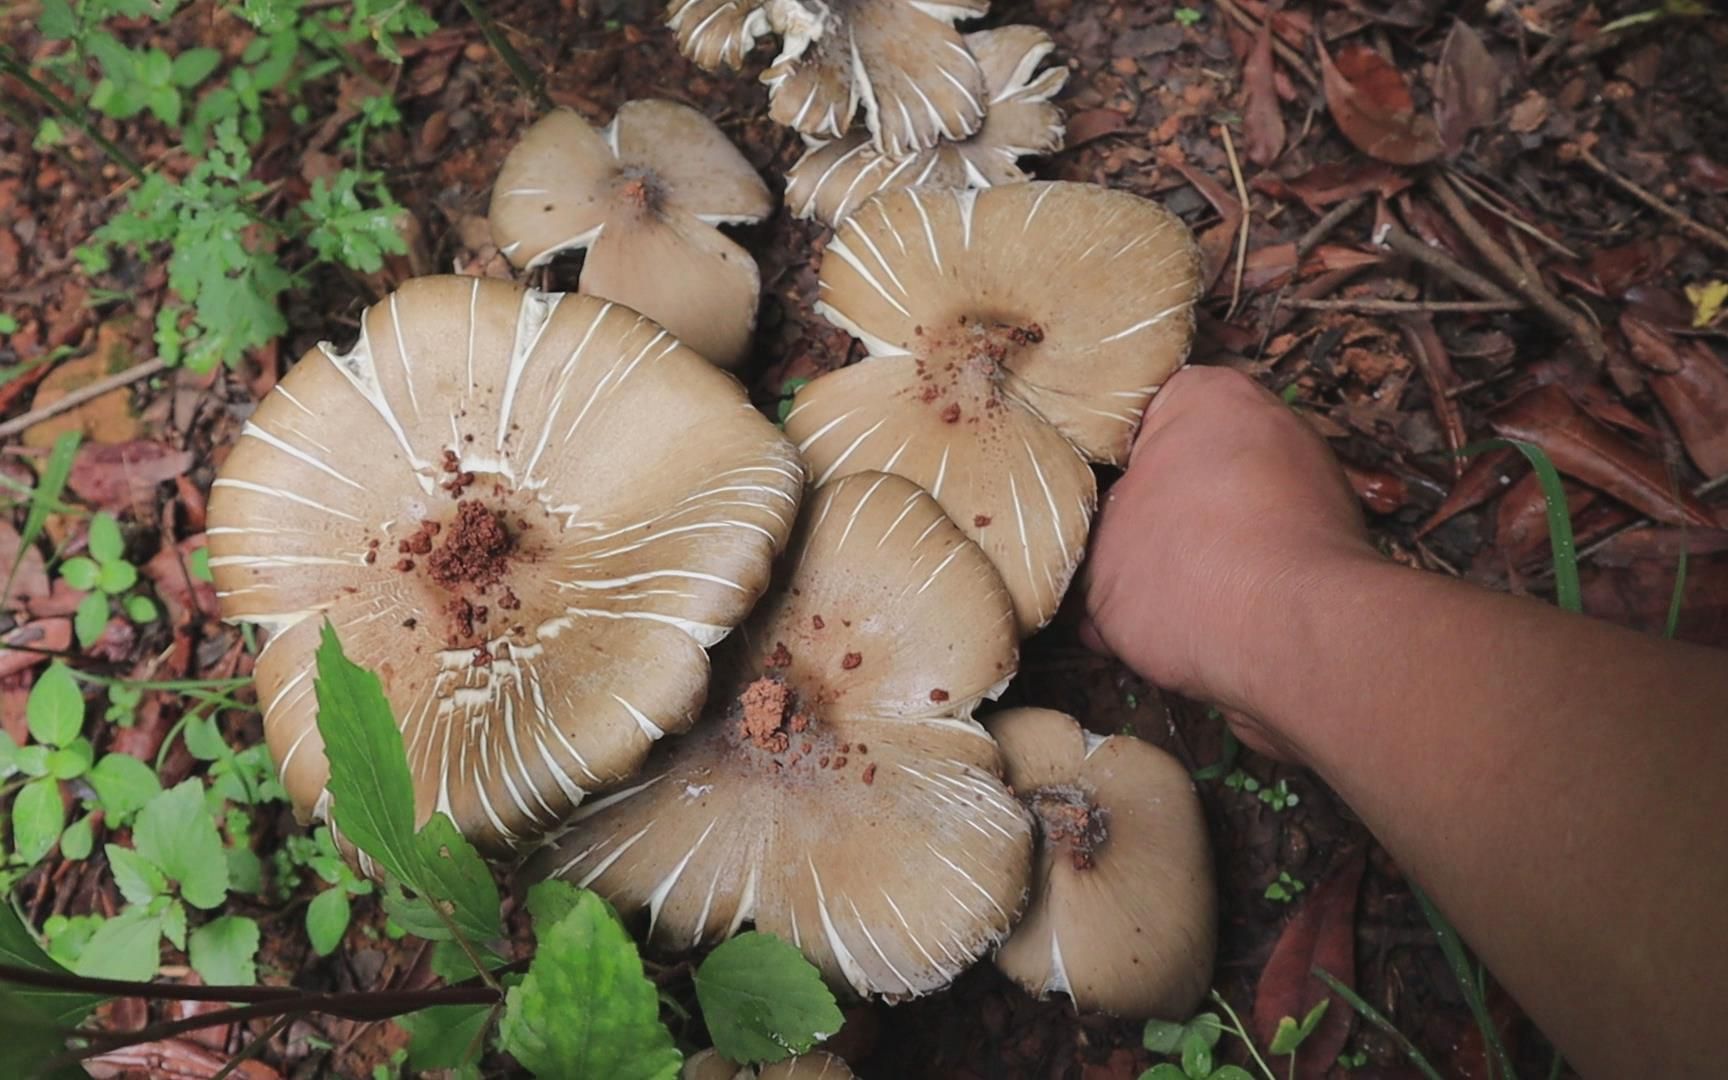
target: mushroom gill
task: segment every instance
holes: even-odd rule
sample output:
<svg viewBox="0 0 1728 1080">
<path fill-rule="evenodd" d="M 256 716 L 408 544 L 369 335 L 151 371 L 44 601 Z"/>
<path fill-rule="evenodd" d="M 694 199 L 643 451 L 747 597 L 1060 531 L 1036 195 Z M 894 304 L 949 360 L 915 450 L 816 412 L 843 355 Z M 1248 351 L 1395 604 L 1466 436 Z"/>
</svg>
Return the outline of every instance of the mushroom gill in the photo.
<svg viewBox="0 0 1728 1080">
<path fill-rule="evenodd" d="M 992 557 L 1013 595 L 1022 631 L 1030 634 L 1052 617 L 1081 558 L 1097 495 L 1089 462 L 1123 463 L 1150 397 L 1188 355 L 1200 282 L 1197 248 L 1182 221 L 1161 206 L 1128 194 L 1072 183 L 1025 183 L 972 191 L 898 190 L 876 196 L 842 225 L 822 258 L 818 311 L 864 342 L 867 360 L 823 376 L 800 388 L 785 426 L 809 464 L 816 485 L 861 470 L 888 470 L 930 490 L 953 520 Z"/>
<path fill-rule="evenodd" d="M 760 287 L 758 268 L 748 252 L 720 233 L 715 225 L 759 221 L 773 212 L 773 199 L 760 176 L 712 122 L 692 108 L 668 100 L 625 102 L 605 130 L 596 130 L 572 110 L 555 110 L 531 126 L 504 160 L 491 198 L 490 223 L 501 250 L 516 267 L 535 268 L 564 251 L 586 249 L 579 290 L 621 303 L 661 323 L 684 343 L 722 367 L 735 367 L 746 357 L 755 323 Z"/>
<path fill-rule="evenodd" d="M 691 949 L 723 939 L 748 922 L 797 945 L 833 985 L 864 995 L 907 998 L 944 987 L 1006 934 L 1020 910 L 1028 880 L 1031 842 L 1029 817 L 998 778 L 995 744 L 969 717 L 976 703 L 1000 690 L 1015 668 L 1016 638 L 1011 602 L 989 560 L 956 529 L 927 494 L 899 476 L 859 473 L 819 491 L 808 503 L 773 589 L 716 661 L 716 684 L 703 720 L 691 734 L 666 744 L 631 785 L 587 805 L 573 815 L 571 829 L 530 863 L 531 876 L 558 876 L 600 893 L 625 912 L 646 912 L 649 940 L 673 949 Z"/>
<path fill-rule="evenodd" d="M 299 815 L 326 816 L 328 770 L 316 724 L 313 656 L 323 621 L 332 621 L 353 661 L 376 670 L 403 731 L 421 819 L 441 810 L 488 851 L 502 851 L 561 822 L 586 793 L 632 774 L 661 735 L 688 727 L 705 698 L 711 647 L 743 619 L 769 581 L 771 560 L 790 534 L 804 474 L 794 450 L 746 401 L 737 383 L 646 320 L 616 304 L 574 294 L 543 294 L 491 279 L 432 277 L 413 280 L 365 313 L 358 343 L 346 354 L 322 344 L 300 361 L 258 407 L 215 481 L 209 507 L 211 564 L 224 617 L 272 632 L 256 667 L 266 738 Z M 700 434 L 700 453 L 666 432 Z"/>
<path fill-rule="evenodd" d="M 1064 128 L 1061 110 L 1050 101 L 1067 81 L 1068 69 L 1058 66 L 1039 72 L 1039 66 L 1055 46 L 1044 31 L 1026 26 L 1012 26 L 967 34 L 964 42 L 982 66 L 988 98 L 983 126 L 963 142 L 943 141 L 928 149 L 896 160 L 878 151 L 866 133 L 854 131 L 843 138 L 811 148 L 788 172 L 785 202 L 799 218 L 817 218 L 835 228 L 877 191 L 908 187 L 981 188 L 1027 180 L 1017 161 L 1020 157 L 1055 153 L 1063 146 Z"/>
<path fill-rule="evenodd" d="M 1191 779 L 1178 761 L 1152 745 L 1129 735 L 1102 737 L 1089 733 L 1067 714 L 1023 707 L 996 713 L 985 723 L 1000 745 L 1010 785 L 1033 813 L 1039 837 L 1031 905 L 995 958 L 998 968 L 1036 997 L 1065 993 L 1079 1009 L 1135 1018 L 1185 1019 L 1210 986 L 1216 932 L 1214 889 L 1205 822 Z"/>
</svg>

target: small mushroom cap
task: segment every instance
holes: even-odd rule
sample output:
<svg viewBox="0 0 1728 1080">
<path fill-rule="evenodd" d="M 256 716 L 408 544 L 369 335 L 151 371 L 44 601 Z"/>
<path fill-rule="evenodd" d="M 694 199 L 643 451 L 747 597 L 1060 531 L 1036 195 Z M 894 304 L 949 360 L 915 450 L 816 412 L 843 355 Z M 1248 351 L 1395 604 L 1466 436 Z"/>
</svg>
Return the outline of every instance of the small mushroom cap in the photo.
<svg viewBox="0 0 1728 1080">
<path fill-rule="evenodd" d="M 1017 161 L 1022 156 L 1050 154 L 1062 148 L 1064 128 L 1061 110 L 1049 101 L 1066 84 L 1068 69 L 1057 66 L 1038 74 L 1038 66 L 1055 46 L 1044 31 L 1028 26 L 1012 26 L 966 34 L 965 43 L 982 67 L 989 101 L 984 123 L 973 136 L 961 142 L 942 142 L 920 153 L 896 159 L 877 152 L 867 132 L 854 131 L 843 138 L 811 149 L 788 172 L 785 202 L 799 218 L 815 217 L 835 227 L 877 191 L 908 187 L 979 188 L 1027 180 Z"/>
<path fill-rule="evenodd" d="M 763 0 L 672 0 L 668 7 L 667 24 L 675 33 L 679 49 L 685 56 L 706 70 L 713 71 L 723 66 L 738 69 L 759 38 L 771 29 Z"/>
<path fill-rule="evenodd" d="M 581 277 L 580 291 L 619 302 L 658 321 L 686 344 L 721 366 L 733 366 L 747 355 L 757 309 L 760 276 L 750 254 L 714 229 L 715 224 L 758 221 L 772 213 L 774 203 L 765 183 L 722 132 L 700 112 L 672 101 L 646 100 L 625 103 L 605 130 L 600 132 L 571 110 L 555 110 L 530 127 L 506 158 L 493 191 L 490 219 L 500 250 L 518 267 L 536 267 L 567 250 L 590 249 Z"/>
<path fill-rule="evenodd" d="M 833 985 L 861 994 L 905 998 L 942 988 L 1006 934 L 1021 906 L 1029 878 L 1030 820 L 996 775 L 995 746 L 969 716 L 975 703 L 998 690 L 1015 669 L 1015 627 L 1007 592 L 984 554 L 962 536 L 928 495 L 900 477 L 860 473 L 816 493 L 807 507 L 773 590 L 716 662 L 718 677 L 702 724 L 655 756 L 632 785 L 577 811 L 570 830 L 529 864 L 530 877 L 558 876 L 599 892 L 624 912 L 647 911 L 650 941 L 679 951 L 717 942 L 748 922 L 799 946 Z"/>
<path fill-rule="evenodd" d="M 501 850 L 560 823 L 585 793 L 634 773 L 657 737 L 689 726 L 704 699 L 710 647 L 742 620 L 769 582 L 771 561 L 790 533 L 804 478 L 792 447 L 746 401 L 737 383 L 631 310 L 581 295 L 536 293 L 495 279 L 416 278 L 365 313 L 359 342 L 345 355 L 323 345 L 308 354 L 261 404 L 219 473 L 209 504 L 210 561 L 224 616 L 272 631 L 256 668 L 266 736 L 291 800 L 303 818 L 322 811 L 328 772 L 316 723 L 313 656 L 324 620 L 334 623 L 350 659 L 377 672 L 404 733 L 420 819 L 440 810 L 488 850 Z M 700 455 L 667 432 L 700 434 Z"/>
<path fill-rule="evenodd" d="M 1097 494 L 1088 462 L 1123 463 L 1151 395 L 1183 362 L 1192 339 L 1200 273 L 1193 239 L 1178 218 L 1153 202 L 1088 185 L 1033 182 L 965 192 L 910 190 L 884 192 L 848 220 L 828 246 L 822 262 L 818 311 L 865 342 L 871 359 L 816 379 L 799 390 L 786 424 L 819 484 L 858 470 L 886 470 L 908 477 L 934 494 L 952 519 L 989 553 L 1010 586 L 1024 633 L 1040 627 L 1053 615 L 1081 558 Z"/>
<path fill-rule="evenodd" d="M 984 120 L 986 96 L 982 70 L 953 24 L 988 12 L 988 0 L 949 0 L 937 4 L 906 0 L 847 0 L 831 4 L 810 0 L 809 7 L 797 0 L 769 0 L 767 20 L 784 38 L 783 52 L 761 78 L 770 88 L 770 113 L 774 120 L 816 138 L 843 138 L 860 105 L 873 143 L 885 155 L 901 158 L 935 145 L 941 139 L 957 141 L 972 135 Z"/>
<path fill-rule="evenodd" d="M 998 968 L 1035 996 L 1064 992 L 1079 1009 L 1135 1018 L 1183 1019 L 1190 1015 L 1209 987 L 1216 941 L 1215 893 L 1205 822 L 1193 785 L 1181 763 L 1157 748 L 1132 736 L 1095 737 L 1064 713 L 1029 708 L 1005 710 L 986 722 L 1000 744 L 1010 784 L 1021 798 L 1036 804 L 1045 795 L 1082 800 L 1100 826 L 1083 857 L 1052 835 L 1050 820 L 1037 811 L 1040 837 L 1032 905 L 995 957 Z"/>
<path fill-rule="evenodd" d="M 759 1066 L 737 1066 L 721 1057 L 715 1049 L 709 1048 L 686 1059 L 680 1080 L 852 1080 L 854 1074 L 843 1060 L 833 1055 L 818 1051 Z"/>
</svg>

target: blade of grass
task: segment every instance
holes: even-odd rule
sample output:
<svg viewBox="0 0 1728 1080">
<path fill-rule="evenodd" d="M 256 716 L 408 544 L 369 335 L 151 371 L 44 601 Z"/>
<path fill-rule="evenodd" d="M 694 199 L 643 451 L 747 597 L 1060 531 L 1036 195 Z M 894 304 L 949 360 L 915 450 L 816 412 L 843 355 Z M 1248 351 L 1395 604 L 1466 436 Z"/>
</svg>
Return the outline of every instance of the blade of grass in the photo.
<svg viewBox="0 0 1728 1080">
<path fill-rule="evenodd" d="M 52 448 L 47 463 L 39 475 L 38 483 L 31 496 L 31 508 L 20 536 L 18 550 L 8 571 L 4 588 L 0 588 L 0 598 L 10 595 L 14 579 L 26 553 L 39 536 L 54 505 L 58 503 L 67 483 L 81 438 L 79 432 L 73 431 L 59 435 Z"/>
<path fill-rule="evenodd" d="M 1393 1023 L 1350 988 L 1321 967 L 1316 966 L 1311 971 L 1312 975 L 1347 1002 L 1364 1019 L 1387 1034 L 1407 1056 L 1414 1067 L 1430 1080 L 1445 1080 L 1408 1037 L 1398 1030 Z"/>
<path fill-rule="evenodd" d="M 1412 882 L 1410 888 L 1435 934 L 1443 954 L 1463 994 L 1492 1058 L 1489 1063 L 1492 1068 L 1496 1067 L 1503 1080 L 1517 1080 L 1517 1075 L 1494 1024 L 1476 976 L 1474 965 L 1457 931 L 1421 889 Z"/>
<path fill-rule="evenodd" d="M 1686 538 L 1682 529 L 1682 543 L 1677 566 L 1674 586 L 1663 633 L 1663 638 L 1671 640 L 1675 637 L 1682 608 L 1688 573 L 1688 552 L 1685 546 Z"/>
<path fill-rule="evenodd" d="M 1530 462 L 1544 496 L 1554 567 L 1557 605 L 1572 613 L 1582 613 L 1582 603 L 1577 554 L 1567 500 L 1559 473 L 1546 453 L 1533 443 L 1508 439 L 1493 439 L 1471 444 L 1458 451 L 1459 456 L 1472 456 L 1491 449 L 1508 448 L 1517 450 Z"/>
</svg>

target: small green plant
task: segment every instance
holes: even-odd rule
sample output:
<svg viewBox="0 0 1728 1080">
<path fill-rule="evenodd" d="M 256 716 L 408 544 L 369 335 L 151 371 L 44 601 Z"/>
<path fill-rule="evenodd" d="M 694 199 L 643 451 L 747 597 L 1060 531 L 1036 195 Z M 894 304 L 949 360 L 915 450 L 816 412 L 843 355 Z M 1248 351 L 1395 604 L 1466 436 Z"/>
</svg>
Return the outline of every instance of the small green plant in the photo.
<svg viewBox="0 0 1728 1080">
<path fill-rule="evenodd" d="M 1264 898 L 1279 903 L 1289 903 L 1306 890 L 1306 884 L 1295 878 L 1286 871 L 1280 871 L 1278 878 L 1268 885 L 1263 893 Z"/>
<path fill-rule="evenodd" d="M 1202 12 L 1194 8 L 1184 6 L 1174 9 L 1174 19 L 1180 26 L 1191 27 L 1198 24 L 1203 18 Z"/>
<path fill-rule="evenodd" d="M 1289 789 L 1287 781 L 1282 779 L 1269 786 L 1262 784 L 1259 780 L 1240 769 L 1235 769 L 1225 776 L 1224 785 L 1231 790 L 1252 794 L 1274 811 L 1281 812 L 1299 804 L 1301 798 Z"/>
<path fill-rule="evenodd" d="M 67 559 L 59 568 L 59 575 L 70 587 L 88 593 L 76 608 L 73 627 L 80 645 L 87 648 L 100 638 L 107 624 L 113 603 L 118 602 L 128 618 L 137 623 L 153 622 L 159 614 L 156 604 L 148 597 L 131 593 L 138 580 L 137 569 L 125 558 L 125 542 L 118 522 L 110 513 L 98 512 L 90 522 L 87 543 L 88 555 Z"/>
</svg>

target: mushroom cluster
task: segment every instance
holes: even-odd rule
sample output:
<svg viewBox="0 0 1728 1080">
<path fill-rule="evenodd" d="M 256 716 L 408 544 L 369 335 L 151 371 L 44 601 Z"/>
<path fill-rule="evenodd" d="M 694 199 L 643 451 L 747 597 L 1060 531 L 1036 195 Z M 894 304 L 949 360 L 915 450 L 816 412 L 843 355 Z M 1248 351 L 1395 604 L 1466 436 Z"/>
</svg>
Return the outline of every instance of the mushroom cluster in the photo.
<svg viewBox="0 0 1728 1080">
<path fill-rule="evenodd" d="M 597 130 L 571 109 L 556 109 L 531 126 L 504 160 L 491 198 L 490 225 L 502 253 L 518 268 L 537 268 L 562 252 L 586 249 L 579 291 L 621 303 L 660 323 L 685 344 L 722 367 L 737 367 L 746 358 L 756 319 L 760 286 L 758 268 L 749 253 L 721 233 L 717 225 L 758 222 L 773 212 L 773 198 L 754 168 L 706 116 L 687 106 L 661 99 L 624 103 L 605 130 Z"/>
</svg>

